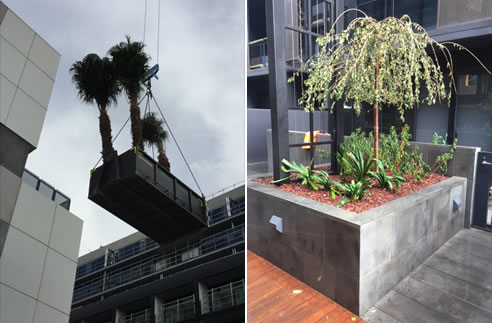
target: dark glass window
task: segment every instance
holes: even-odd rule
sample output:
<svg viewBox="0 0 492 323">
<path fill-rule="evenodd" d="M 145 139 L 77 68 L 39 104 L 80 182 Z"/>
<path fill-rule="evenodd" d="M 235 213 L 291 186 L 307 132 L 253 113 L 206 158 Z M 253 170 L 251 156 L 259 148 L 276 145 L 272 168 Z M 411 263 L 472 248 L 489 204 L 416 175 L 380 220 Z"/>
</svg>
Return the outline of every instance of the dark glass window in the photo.
<svg viewBox="0 0 492 323">
<path fill-rule="evenodd" d="M 438 0 L 394 0 L 394 16 L 399 18 L 405 14 L 409 15 L 413 22 L 415 22 L 427 29 L 432 29 L 436 28 L 437 14 Z"/>
</svg>

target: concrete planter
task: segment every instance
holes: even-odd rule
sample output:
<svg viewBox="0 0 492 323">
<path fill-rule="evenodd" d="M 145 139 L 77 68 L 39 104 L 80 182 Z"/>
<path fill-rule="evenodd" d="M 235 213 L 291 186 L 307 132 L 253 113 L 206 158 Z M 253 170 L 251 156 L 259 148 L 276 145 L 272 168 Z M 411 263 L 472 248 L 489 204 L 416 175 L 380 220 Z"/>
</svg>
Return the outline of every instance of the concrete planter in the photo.
<svg viewBox="0 0 492 323">
<path fill-rule="evenodd" d="M 444 181 L 360 214 L 354 213 L 253 182 L 248 182 L 248 248 L 300 280 L 357 314 L 363 314 L 393 287 L 419 265 L 437 249 L 464 227 L 464 217 L 466 189 L 466 178 L 453 177 Z M 273 214 L 283 219 L 283 233 L 278 232 L 269 222 Z M 453 208 L 453 201 L 461 201 L 461 207 L 457 209 Z"/>
</svg>

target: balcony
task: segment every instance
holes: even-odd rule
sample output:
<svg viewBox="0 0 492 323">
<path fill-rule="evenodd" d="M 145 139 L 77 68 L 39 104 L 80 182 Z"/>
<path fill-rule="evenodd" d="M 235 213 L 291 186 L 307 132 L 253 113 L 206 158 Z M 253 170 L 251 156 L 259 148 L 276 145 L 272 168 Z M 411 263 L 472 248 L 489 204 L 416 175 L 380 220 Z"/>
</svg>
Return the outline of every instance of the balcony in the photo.
<svg viewBox="0 0 492 323">
<path fill-rule="evenodd" d="M 151 323 L 152 321 L 152 313 L 150 308 L 148 308 L 134 313 L 126 314 L 124 318 L 120 318 L 118 322 L 119 323 Z"/>
<path fill-rule="evenodd" d="M 220 207 L 208 212 L 209 220 L 209 224 L 210 226 L 218 223 L 228 218 L 244 214 L 245 210 L 245 201 L 244 197 L 234 200 L 230 199 L 226 205 Z"/>
<path fill-rule="evenodd" d="M 71 201 L 68 197 L 43 180 L 33 173 L 26 169 L 25 168 L 22 177 L 22 181 L 35 189 L 48 198 L 69 211 Z"/>
<path fill-rule="evenodd" d="M 89 199 L 146 235 L 153 240 L 159 243 L 165 243 L 206 228 L 207 219 L 205 202 L 202 198 L 169 172 L 163 168 L 149 156 L 135 149 L 131 149 L 116 158 L 113 162 L 100 166 L 91 173 L 89 193 Z"/>
<path fill-rule="evenodd" d="M 249 69 L 258 69 L 268 67 L 268 62 L 267 41 L 267 37 L 255 40 L 248 43 L 249 49 Z"/>
<path fill-rule="evenodd" d="M 169 302 L 161 305 L 161 308 L 156 318 L 156 323 L 170 323 L 184 321 L 192 319 L 195 317 L 195 301 L 194 294 L 171 302 Z"/>
<path fill-rule="evenodd" d="M 245 300 L 244 279 L 217 287 L 209 290 L 206 298 L 202 300 L 201 307 L 202 305 L 202 313 L 204 314 L 208 313 L 215 312 L 226 309 L 236 306 L 244 304 Z"/>
<path fill-rule="evenodd" d="M 211 255 L 227 248 L 244 242 L 244 223 L 242 225 L 217 233 L 200 241 L 179 249 L 160 255 L 156 255 L 136 261 L 126 266 L 118 268 L 113 270 L 109 269 L 104 273 L 100 273 L 93 279 L 75 285 L 73 297 L 73 304 L 96 295 L 136 281 L 145 277 L 164 272 L 191 262 L 196 259 Z"/>
</svg>

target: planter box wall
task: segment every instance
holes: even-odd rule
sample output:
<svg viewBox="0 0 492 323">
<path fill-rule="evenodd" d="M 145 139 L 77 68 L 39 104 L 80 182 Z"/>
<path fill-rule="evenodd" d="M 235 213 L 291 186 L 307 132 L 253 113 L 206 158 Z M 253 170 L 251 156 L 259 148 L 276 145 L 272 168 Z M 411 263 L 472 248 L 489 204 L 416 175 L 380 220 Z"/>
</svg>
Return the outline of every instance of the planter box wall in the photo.
<svg viewBox="0 0 492 323">
<path fill-rule="evenodd" d="M 480 147 L 457 146 L 457 148 L 453 159 L 448 164 L 448 170 L 446 174 L 447 177 L 456 176 L 467 178 L 466 202 L 465 215 L 465 227 L 470 228 L 473 215 L 474 196 L 475 178 L 478 152 L 482 151 Z M 412 150 L 414 145 L 418 145 L 420 153 L 422 153 L 423 159 L 428 165 L 433 165 L 438 155 L 449 152 L 450 145 L 437 145 L 429 143 L 415 142 L 410 143 Z"/>
<path fill-rule="evenodd" d="M 454 158 L 448 164 L 448 170 L 446 174 L 447 177 L 455 176 L 464 177 L 468 179 L 467 186 L 466 204 L 465 215 L 465 227 L 470 228 L 473 214 L 474 194 L 474 188 L 476 168 L 477 155 L 481 148 L 479 147 L 457 146 Z M 409 142 L 412 150 L 414 145 L 418 145 L 424 161 L 432 167 L 438 155 L 449 152 L 450 145 L 438 145 L 430 143 L 416 142 Z M 299 147 L 294 148 L 290 148 L 290 160 L 308 165 L 310 161 L 310 155 L 309 150 L 303 150 Z M 269 174 L 273 172 L 272 142 L 271 129 L 267 129 L 267 144 L 268 170 Z M 290 144 L 298 143 L 302 143 L 304 139 L 304 132 L 293 131 L 289 131 L 289 140 Z M 332 139 L 330 134 L 318 136 L 318 140 L 323 141 Z M 331 145 L 322 145 L 318 148 L 331 152 Z M 326 163 L 326 161 L 320 161 L 319 157 L 315 157 L 315 164 Z"/>
<path fill-rule="evenodd" d="M 248 248 L 280 268 L 357 314 L 363 314 L 393 287 L 464 226 L 466 179 L 454 177 L 366 212 L 357 214 L 312 200 L 252 182 L 248 182 Z M 277 232 L 269 222 L 272 215 L 277 215 L 283 219 L 283 233 Z M 453 203 L 454 199 L 459 199 L 463 202 L 460 209 L 453 211 Z"/>
</svg>

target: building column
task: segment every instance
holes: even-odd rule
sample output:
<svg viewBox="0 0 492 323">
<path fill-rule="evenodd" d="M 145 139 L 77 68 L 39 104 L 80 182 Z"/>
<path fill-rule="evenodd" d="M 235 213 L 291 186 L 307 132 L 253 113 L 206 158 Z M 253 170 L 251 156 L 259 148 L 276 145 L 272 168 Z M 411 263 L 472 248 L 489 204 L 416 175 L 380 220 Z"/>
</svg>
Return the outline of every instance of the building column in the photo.
<svg viewBox="0 0 492 323">
<path fill-rule="evenodd" d="M 289 175 L 281 170 L 281 162 L 284 158 L 289 160 L 289 133 L 287 97 L 287 75 L 285 65 L 285 28 L 284 5 L 284 0 L 266 0 L 266 18 L 267 40 L 269 67 L 269 89 L 272 129 L 272 146 L 273 174 L 275 180 L 288 176 Z"/>
</svg>

